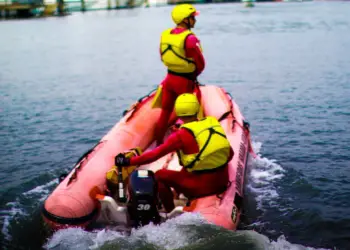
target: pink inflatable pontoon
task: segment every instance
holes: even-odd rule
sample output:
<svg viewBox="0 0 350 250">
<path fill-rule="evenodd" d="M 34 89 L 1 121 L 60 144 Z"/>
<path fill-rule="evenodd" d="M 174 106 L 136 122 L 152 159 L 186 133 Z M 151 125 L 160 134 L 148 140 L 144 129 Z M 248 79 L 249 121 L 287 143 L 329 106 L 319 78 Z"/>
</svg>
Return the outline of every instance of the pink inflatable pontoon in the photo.
<svg viewBox="0 0 350 250">
<path fill-rule="evenodd" d="M 52 230 L 69 227 L 80 227 L 84 228 L 93 222 L 130 224 L 130 211 L 126 203 L 111 196 L 107 189 L 108 185 L 106 177 L 107 173 L 114 169 L 114 157 L 121 152 L 125 152 L 138 147 L 143 151 L 151 150 L 154 146 L 153 132 L 155 128 L 155 124 L 160 114 L 160 109 L 152 109 L 151 106 L 155 91 L 131 106 L 125 113 L 122 119 L 100 140 L 98 144 L 81 157 L 73 169 L 59 184 L 44 202 L 42 213 L 44 220 Z M 230 182 L 226 191 L 221 194 L 198 198 L 188 201 L 186 197 L 178 197 L 175 202 L 178 206 L 170 213 L 158 212 L 162 221 L 187 212 L 198 212 L 209 222 L 228 229 L 235 230 L 238 224 L 243 204 L 243 187 L 248 153 L 251 152 L 249 126 L 245 121 L 238 106 L 222 88 L 214 86 L 200 86 L 202 97 L 201 104 L 204 109 L 204 114 L 216 117 L 224 128 L 235 154 L 233 158 L 229 163 L 229 170 Z M 141 166 L 134 171 L 147 177 L 149 169 L 154 172 L 161 168 L 180 170 L 177 154 L 169 154 L 148 165 Z M 118 186 L 118 198 L 123 197 L 122 190 L 128 196 L 127 190 L 128 180 L 124 172 L 123 190 Z M 174 113 L 170 120 L 170 126 L 177 122 Z"/>
</svg>

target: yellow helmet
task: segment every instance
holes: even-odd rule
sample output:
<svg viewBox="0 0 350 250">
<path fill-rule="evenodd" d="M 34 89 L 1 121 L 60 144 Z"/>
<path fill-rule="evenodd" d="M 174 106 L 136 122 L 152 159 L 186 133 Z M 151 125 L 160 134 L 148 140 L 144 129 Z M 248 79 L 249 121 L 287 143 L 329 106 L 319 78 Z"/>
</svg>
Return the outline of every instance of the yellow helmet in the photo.
<svg viewBox="0 0 350 250">
<path fill-rule="evenodd" d="M 179 4 L 174 7 L 171 14 L 172 16 L 173 21 L 177 24 L 181 23 L 184 19 L 189 17 L 191 16 L 195 16 L 199 15 L 199 11 L 197 11 L 195 7 L 190 4 Z"/>
<path fill-rule="evenodd" d="M 198 113 L 200 105 L 196 96 L 197 95 L 186 93 L 181 95 L 176 99 L 175 106 L 175 112 L 178 117 L 189 116 L 195 115 Z"/>
</svg>

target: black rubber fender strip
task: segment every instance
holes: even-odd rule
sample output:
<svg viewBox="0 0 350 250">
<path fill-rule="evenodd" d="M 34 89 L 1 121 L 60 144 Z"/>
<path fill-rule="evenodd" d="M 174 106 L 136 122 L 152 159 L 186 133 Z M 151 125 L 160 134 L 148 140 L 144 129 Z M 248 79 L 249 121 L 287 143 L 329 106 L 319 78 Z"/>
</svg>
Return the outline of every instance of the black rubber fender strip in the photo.
<svg viewBox="0 0 350 250">
<path fill-rule="evenodd" d="M 99 210 L 100 209 L 96 208 L 89 214 L 81 217 L 73 218 L 68 218 L 55 215 L 51 213 L 46 210 L 44 205 L 43 205 L 41 210 L 42 210 L 43 217 L 44 216 L 49 220 L 56 223 L 64 225 L 76 225 L 83 224 L 87 222 L 89 222 L 93 220 L 97 214 Z"/>
</svg>

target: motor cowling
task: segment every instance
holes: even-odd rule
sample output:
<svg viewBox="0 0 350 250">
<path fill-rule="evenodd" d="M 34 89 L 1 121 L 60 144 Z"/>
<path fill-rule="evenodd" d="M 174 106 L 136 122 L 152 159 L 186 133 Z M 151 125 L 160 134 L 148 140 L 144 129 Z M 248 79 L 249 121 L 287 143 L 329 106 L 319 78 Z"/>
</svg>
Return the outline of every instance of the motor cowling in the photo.
<svg viewBox="0 0 350 250">
<path fill-rule="evenodd" d="M 130 218 L 132 222 L 134 227 L 143 226 L 148 224 L 151 222 L 158 224 L 160 221 L 160 216 L 158 210 L 159 201 L 158 196 L 158 186 L 153 172 L 149 170 L 135 170 L 130 176 L 128 188 L 129 194 L 129 200 L 128 207 Z"/>
</svg>

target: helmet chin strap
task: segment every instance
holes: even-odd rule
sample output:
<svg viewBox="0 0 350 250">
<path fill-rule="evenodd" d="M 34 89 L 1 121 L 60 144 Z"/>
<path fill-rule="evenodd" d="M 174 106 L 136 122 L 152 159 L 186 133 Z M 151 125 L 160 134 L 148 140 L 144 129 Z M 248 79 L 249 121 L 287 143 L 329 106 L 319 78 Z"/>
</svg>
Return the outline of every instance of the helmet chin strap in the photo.
<svg viewBox="0 0 350 250">
<path fill-rule="evenodd" d="M 189 30 L 191 30 L 190 21 L 190 17 L 187 17 L 185 20 L 184 18 L 184 23 L 188 29 Z M 186 19 L 187 21 L 186 23 L 185 21 Z"/>
</svg>

